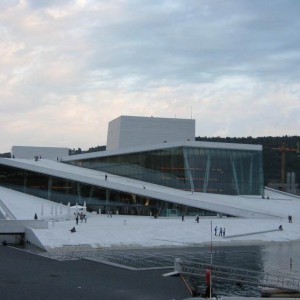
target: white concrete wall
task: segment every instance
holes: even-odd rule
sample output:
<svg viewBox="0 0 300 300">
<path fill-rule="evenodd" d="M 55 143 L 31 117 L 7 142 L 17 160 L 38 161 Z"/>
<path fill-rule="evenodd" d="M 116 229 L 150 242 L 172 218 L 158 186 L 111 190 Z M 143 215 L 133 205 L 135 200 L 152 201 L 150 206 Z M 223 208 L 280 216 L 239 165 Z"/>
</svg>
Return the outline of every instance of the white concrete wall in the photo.
<svg viewBox="0 0 300 300">
<path fill-rule="evenodd" d="M 26 228 L 28 227 L 38 229 L 48 229 L 48 221 L 38 220 L 0 220 L 0 233 L 14 233 L 25 232 Z"/>
<path fill-rule="evenodd" d="M 107 150 L 108 148 L 113 149 L 119 149 L 120 137 L 121 121 L 121 117 L 118 118 L 109 122 L 108 126 L 107 139 Z"/>
<path fill-rule="evenodd" d="M 33 228 L 26 228 L 25 235 L 25 237 L 26 241 L 31 242 L 29 243 L 45 251 L 47 251 L 47 250 L 35 234 L 33 230 L 31 229 Z"/>
<path fill-rule="evenodd" d="M 69 155 L 69 149 L 67 148 L 53 147 L 44 147 L 22 146 L 13 146 L 11 152 L 11 157 L 13 158 L 30 159 L 34 159 L 35 156 L 41 157 L 43 159 L 57 160 L 58 157 L 59 161 L 62 157 L 65 157 Z"/>
<path fill-rule="evenodd" d="M 191 141 L 195 141 L 195 120 L 191 119 L 162 118 L 148 117 L 122 116 L 109 122 L 107 141 L 107 150 L 114 150 L 146 145 L 156 144 L 166 142 Z"/>
<path fill-rule="evenodd" d="M 33 229 L 48 229 L 49 225 L 48 221 L 38 220 L 0 220 L 0 241 L 5 241 L 9 243 L 19 243 L 18 239 L 19 237 L 14 235 L 14 233 L 25 233 L 25 240 L 29 242 L 37 247 L 46 251 L 45 247 L 43 245 L 40 241 L 36 236 Z"/>
</svg>

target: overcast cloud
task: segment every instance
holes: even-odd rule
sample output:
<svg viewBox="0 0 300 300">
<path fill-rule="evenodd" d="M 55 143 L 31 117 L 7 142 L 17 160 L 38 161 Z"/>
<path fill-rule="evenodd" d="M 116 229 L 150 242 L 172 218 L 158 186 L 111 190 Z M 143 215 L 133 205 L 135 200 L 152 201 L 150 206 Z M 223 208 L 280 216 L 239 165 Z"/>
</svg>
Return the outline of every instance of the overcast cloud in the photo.
<svg viewBox="0 0 300 300">
<path fill-rule="evenodd" d="M 86 0 L 68 1 L 8 0 L 0 2 L 0 104 L 1 137 L 0 153 L 10 151 L 12 145 L 53 146 L 88 149 L 89 147 L 106 144 L 107 125 L 109 121 L 122 115 L 187 118 L 196 118 L 196 136 L 266 136 L 299 135 L 300 121 L 300 80 L 300 0 L 192 0 L 186 1 L 178 0 L 135 0 L 93 1 Z"/>
</svg>

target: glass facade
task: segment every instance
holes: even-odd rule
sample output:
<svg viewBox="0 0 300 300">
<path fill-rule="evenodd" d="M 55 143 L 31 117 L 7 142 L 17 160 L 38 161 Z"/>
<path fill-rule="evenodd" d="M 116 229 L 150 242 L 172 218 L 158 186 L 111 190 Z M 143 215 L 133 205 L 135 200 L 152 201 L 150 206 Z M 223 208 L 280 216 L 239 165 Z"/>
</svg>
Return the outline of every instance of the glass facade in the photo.
<svg viewBox="0 0 300 300">
<path fill-rule="evenodd" d="M 262 195 L 264 186 L 263 179 L 262 156 L 262 151 L 215 148 L 190 147 L 182 146 L 171 148 L 135 153 L 68 161 L 67 163 L 81 167 L 93 169 L 117 175 L 152 183 L 183 190 L 193 190 L 196 192 L 200 192 L 233 195 Z"/>
<path fill-rule="evenodd" d="M 218 148 L 209 148 L 190 146 L 180 146 L 169 148 L 159 149 L 148 151 L 76 160 L 65 162 L 80 167 L 94 169 L 116 175 L 183 190 L 199 192 L 229 195 L 263 195 L 263 182 L 262 151 L 256 150 L 249 150 Z M 205 211 L 200 209 L 147 197 L 70 180 L 62 177 L 57 177 L 6 165 L 0 163 L 0 186 L 15 190 L 59 203 L 75 205 L 76 203 L 81 205 L 86 204 L 89 209 L 104 213 L 108 211 L 121 214 L 174 216 L 179 215 L 213 215 L 217 213 Z"/>
<path fill-rule="evenodd" d="M 59 203 L 75 205 L 76 203 L 82 205 L 85 203 L 88 209 L 103 213 L 110 211 L 114 214 L 139 215 L 144 215 L 175 216 L 183 214 L 188 215 L 215 215 L 215 213 L 206 211 L 200 209 L 174 203 L 163 201 L 157 199 L 145 197 L 120 191 L 108 189 L 102 187 L 91 185 L 62 178 L 25 170 L 18 168 L 0 164 L 0 186 L 49 200 Z"/>
</svg>

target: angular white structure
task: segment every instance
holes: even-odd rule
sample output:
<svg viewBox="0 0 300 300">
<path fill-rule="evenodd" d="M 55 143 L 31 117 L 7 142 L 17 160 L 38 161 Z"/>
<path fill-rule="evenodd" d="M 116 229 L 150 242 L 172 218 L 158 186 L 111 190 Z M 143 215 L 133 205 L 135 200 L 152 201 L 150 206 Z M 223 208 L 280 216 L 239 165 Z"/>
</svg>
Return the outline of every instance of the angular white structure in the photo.
<svg viewBox="0 0 300 300">
<path fill-rule="evenodd" d="M 270 216 L 251 205 L 251 209 L 247 205 L 243 206 L 237 200 L 233 206 L 232 198 L 243 200 L 246 196 L 249 202 L 254 202 L 253 196 L 261 198 L 264 192 L 263 186 L 262 145 L 202 142 L 195 141 L 195 120 L 187 119 L 155 118 L 121 116 L 109 123 L 108 142 L 108 150 L 69 156 L 67 148 L 31 147 L 13 147 L 12 151 L 13 159 L 0 159 L 0 186 L 58 203 L 87 206 L 89 210 L 100 211 L 112 211 L 119 214 L 163 216 L 186 215 L 214 215 L 221 214 L 229 216 L 269 218 Z M 34 161 L 34 157 L 43 158 Z"/>
<path fill-rule="evenodd" d="M 149 145 L 157 144 L 165 142 L 184 141 L 188 140 L 193 141 L 195 140 L 195 120 L 193 119 L 158 118 L 154 117 L 121 116 L 109 122 L 107 138 L 107 150 L 114 150 Z"/>
</svg>

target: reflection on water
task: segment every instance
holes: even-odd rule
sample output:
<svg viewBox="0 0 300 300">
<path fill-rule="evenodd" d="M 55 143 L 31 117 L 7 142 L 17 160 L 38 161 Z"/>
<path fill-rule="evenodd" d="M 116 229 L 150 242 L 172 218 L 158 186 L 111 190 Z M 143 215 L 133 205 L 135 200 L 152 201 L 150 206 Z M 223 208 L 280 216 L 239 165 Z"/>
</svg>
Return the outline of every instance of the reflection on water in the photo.
<svg viewBox="0 0 300 300">
<path fill-rule="evenodd" d="M 298 254 L 300 251 L 300 242 L 290 242 L 288 243 L 272 243 L 265 245 L 241 246 L 233 246 L 215 247 L 213 250 L 213 265 L 225 266 L 275 274 L 280 273 L 285 273 L 289 276 L 300 278 L 300 258 Z M 203 247 L 163 249 L 143 249 L 113 250 L 109 249 L 78 251 L 75 247 L 66 251 L 58 251 L 51 253 L 43 253 L 44 256 L 50 257 L 61 260 L 87 258 L 110 262 L 137 268 L 169 267 L 173 267 L 175 258 L 180 258 L 184 260 L 192 261 L 210 264 L 211 260 L 211 256 L 210 247 Z M 245 284 L 240 285 L 236 282 L 213 280 L 214 292 L 221 296 L 222 295 L 230 296 L 234 295 L 239 296 L 259 296 L 259 288 Z M 200 291 L 205 291 L 205 278 L 192 278 L 191 284 Z"/>
<path fill-rule="evenodd" d="M 276 243 L 263 247 L 261 251 L 264 264 L 265 271 L 276 272 L 282 272 L 298 277 L 300 270 L 300 259 L 299 255 L 300 251 L 300 242 L 291 242 L 287 243 Z"/>
</svg>

